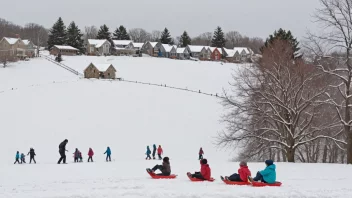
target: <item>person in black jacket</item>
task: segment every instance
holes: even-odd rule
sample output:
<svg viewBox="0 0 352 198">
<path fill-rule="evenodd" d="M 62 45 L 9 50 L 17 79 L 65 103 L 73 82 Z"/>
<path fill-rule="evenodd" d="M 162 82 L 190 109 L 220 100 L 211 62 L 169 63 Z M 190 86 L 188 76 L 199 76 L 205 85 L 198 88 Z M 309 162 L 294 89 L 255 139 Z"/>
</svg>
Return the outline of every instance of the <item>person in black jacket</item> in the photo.
<svg viewBox="0 0 352 198">
<path fill-rule="evenodd" d="M 58 162 L 59 165 L 61 162 L 62 160 L 65 165 L 66 163 L 66 157 L 65 152 L 67 151 L 66 149 L 66 145 L 68 142 L 68 141 L 66 138 L 61 144 L 60 142 L 59 148 L 59 152 L 61 157 L 60 158 Z"/>
<path fill-rule="evenodd" d="M 32 148 L 30 148 L 30 150 L 27 155 L 27 156 L 30 155 L 30 162 L 29 163 L 33 162 L 31 161 L 33 160 L 35 164 L 36 162 L 34 158 L 35 154 L 36 156 L 34 149 Z"/>
</svg>

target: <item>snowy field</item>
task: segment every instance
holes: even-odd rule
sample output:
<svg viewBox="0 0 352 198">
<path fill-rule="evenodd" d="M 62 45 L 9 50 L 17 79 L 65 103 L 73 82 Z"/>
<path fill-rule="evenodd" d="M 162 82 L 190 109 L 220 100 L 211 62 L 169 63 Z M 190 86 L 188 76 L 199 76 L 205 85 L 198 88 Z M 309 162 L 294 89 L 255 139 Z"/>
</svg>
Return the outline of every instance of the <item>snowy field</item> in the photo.
<svg viewBox="0 0 352 198">
<path fill-rule="evenodd" d="M 283 187 L 254 188 L 247 186 L 228 186 L 219 181 L 219 176 L 233 174 L 238 168 L 238 162 L 228 162 L 234 156 L 233 152 L 218 149 L 213 143 L 217 132 L 225 128 L 219 121 L 223 109 L 218 98 L 160 87 L 122 82 L 116 82 L 81 79 L 65 70 L 43 59 L 36 59 L 28 62 L 19 62 L 7 68 L 0 68 L 0 132 L 1 136 L 0 153 L 0 198 L 79 198 L 154 197 L 158 198 L 171 197 L 175 198 L 248 197 L 278 198 L 285 197 L 352 197 L 352 166 L 332 164 L 300 164 L 278 163 L 277 168 L 277 179 L 283 182 Z M 228 86 L 227 82 L 231 80 L 231 69 L 239 65 L 184 61 L 150 58 L 108 57 L 64 57 L 66 65 L 81 70 L 90 62 L 98 59 L 102 62 L 111 60 L 125 79 L 168 84 L 175 86 L 202 89 L 212 92 L 221 92 L 222 87 Z M 176 180 L 152 180 L 144 169 L 153 166 L 161 161 L 144 161 L 146 145 L 162 144 L 165 155 L 170 157 L 172 172 L 179 175 Z M 197 154 L 201 145 L 210 164 L 215 182 L 191 183 L 186 176 L 186 172 L 198 171 L 200 167 Z M 37 154 L 36 158 L 38 165 L 13 165 L 16 150 L 27 154 L 30 147 L 34 147 Z M 75 148 L 80 148 L 86 161 L 89 146 L 93 148 L 95 162 L 74 164 L 72 154 Z M 58 146 L 66 137 L 69 141 L 67 147 L 68 165 L 56 165 L 59 156 Z M 113 162 L 106 164 L 104 153 L 107 146 L 111 146 Z M 249 167 L 253 173 L 264 168 L 264 163 L 249 163 Z M 10 87 L 20 87 L 13 91 Z"/>
</svg>

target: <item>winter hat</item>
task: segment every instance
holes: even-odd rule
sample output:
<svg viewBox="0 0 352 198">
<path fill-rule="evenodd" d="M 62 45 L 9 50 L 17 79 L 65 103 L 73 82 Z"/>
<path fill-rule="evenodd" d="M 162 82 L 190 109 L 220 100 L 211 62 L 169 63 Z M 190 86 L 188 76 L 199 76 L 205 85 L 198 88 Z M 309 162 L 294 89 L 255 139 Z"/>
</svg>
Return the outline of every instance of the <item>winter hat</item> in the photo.
<svg viewBox="0 0 352 198">
<path fill-rule="evenodd" d="M 243 161 L 241 161 L 240 164 L 240 166 L 247 166 L 247 162 Z"/>
<path fill-rule="evenodd" d="M 201 164 L 207 164 L 207 159 L 202 159 L 201 162 Z"/>
<path fill-rule="evenodd" d="M 168 157 L 164 157 L 163 160 L 163 162 L 165 162 L 169 163 L 169 158 Z"/>
<path fill-rule="evenodd" d="M 269 165 L 273 165 L 274 161 L 273 163 L 273 160 L 267 160 L 266 159 L 265 164 L 269 166 Z"/>
</svg>

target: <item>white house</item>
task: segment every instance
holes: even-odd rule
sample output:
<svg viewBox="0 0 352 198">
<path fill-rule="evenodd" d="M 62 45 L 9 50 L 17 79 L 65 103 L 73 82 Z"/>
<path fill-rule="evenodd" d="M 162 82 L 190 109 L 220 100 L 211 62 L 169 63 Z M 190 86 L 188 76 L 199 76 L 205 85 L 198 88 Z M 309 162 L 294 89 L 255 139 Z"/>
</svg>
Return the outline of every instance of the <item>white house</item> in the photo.
<svg viewBox="0 0 352 198">
<path fill-rule="evenodd" d="M 88 56 L 89 55 L 106 55 L 110 54 L 111 43 L 108 40 L 104 39 L 88 39 L 87 50 L 86 48 Z"/>
<path fill-rule="evenodd" d="M 187 48 L 177 48 L 177 58 L 182 60 L 183 59 L 189 59 L 190 55 L 189 50 L 188 52 Z"/>
</svg>

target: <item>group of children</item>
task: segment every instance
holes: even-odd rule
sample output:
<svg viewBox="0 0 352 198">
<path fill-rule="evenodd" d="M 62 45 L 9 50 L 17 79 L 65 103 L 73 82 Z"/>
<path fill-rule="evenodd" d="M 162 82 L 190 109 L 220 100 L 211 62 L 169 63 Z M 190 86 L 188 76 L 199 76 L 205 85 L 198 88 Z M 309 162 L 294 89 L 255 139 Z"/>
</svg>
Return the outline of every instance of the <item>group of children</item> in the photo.
<svg viewBox="0 0 352 198">
<path fill-rule="evenodd" d="M 163 150 L 161 146 L 162 145 L 159 145 L 158 149 L 154 143 L 153 145 L 153 152 L 151 152 L 150 148 L 151 147 L 147 146 L 146 156 L 147 154 L 146 160 L 151 160 L 151 156 L 150 155 L 152 154 L 154 160 L 155 158 L 156 160 L 155 156 L 157 152 L 159 160 L 162 160 L 163 159 L 161 155 L 163 154 Z"/>
<path fill-rule="evenodd" d="M 256 181 L 260 181 L 264 183 L 268 183 L 271 184 L 276 182 L 276 166 L 272 160 L 265 160 L 266 168 L 263 170 L 257 172 L 256 177 L 252 178 L 251 173 L 245 161 L 240 162 L 240 167 L 237 173 L 235 173 L 230 176 L 226 176 L 225 178 L 221 177 L 222 180 L 242 182 L 248 182 L 248 180 L 251 182 Z M 190 177 L 199 179 L 204 180 L 211 180 L 211 170 L 209 165 L 207 159 L 201 159 L 200 162 L 201 167 L 199 172 L 195 172 L 194 174 L 188 173 L 186 174 Z M 146 170 L 151 173 L 154 173 L 157 169 L 162 172 L 156 175 L 169 176 L 171 173 L 171 169 L 170 162 L 168 157 L 164 157 L 162 165 L 155 165 L 152 169 L 148 168 Z"/>
<path fill-rule="evenodd" d="M 19 163 L 19 164 L 26 163 L 25 158 L 25 157 L 24 153 L 22 153 L 20 154 L 18 150 L 16 153 L 15 161 L 14 164 Z M 34 149 L 32 148 L 30 148 L 30 150 L 27 155 L 30 155 L 30 162 L 28 163 L 31 163 L 33 159 L 34 163 L 36 163 L 35 158 L 34 158 L 36 154 L 35 153 Z"/>
</svg>

